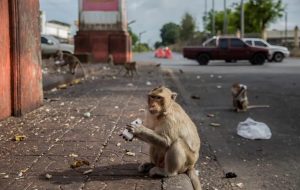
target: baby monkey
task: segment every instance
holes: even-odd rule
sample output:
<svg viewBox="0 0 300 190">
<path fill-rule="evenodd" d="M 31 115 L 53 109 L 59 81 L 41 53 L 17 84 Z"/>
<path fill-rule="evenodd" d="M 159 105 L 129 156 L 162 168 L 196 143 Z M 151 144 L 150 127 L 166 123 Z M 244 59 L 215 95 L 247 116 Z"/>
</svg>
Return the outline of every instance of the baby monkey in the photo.
<svg viewBox="0 0 300 190">
<path fill-rule="evenodd" d="M 268 108 L 271 106 L 267 105 L 249 105 L 249 102 L 247 94 L 247 86 L 243 84 L 238 83 L 234 83 L 231 88 L 232 95 L 233 101 L 233 106 L 235 111 L 238 112 L 245 112 L 249 109 L 256 108 Z"/>
</svg>

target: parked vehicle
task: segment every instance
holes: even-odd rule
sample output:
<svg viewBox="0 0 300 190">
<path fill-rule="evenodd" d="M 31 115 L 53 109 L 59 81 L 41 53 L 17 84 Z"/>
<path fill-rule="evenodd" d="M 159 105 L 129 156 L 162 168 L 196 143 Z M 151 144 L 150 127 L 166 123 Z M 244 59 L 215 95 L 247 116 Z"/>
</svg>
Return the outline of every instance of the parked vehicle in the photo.
<svg viewBox="0 0 300 190">
<path fill-rule="evenodd" d="M 60 44 L 59 40 L 52 36 L 48 35 L 41 35 L 41 46 L 42 56 L 45 57 L 49 57 L 55 54 L 56 54 L 56 52 L 60 50 L 61 51 L 65 53 L 68 53 L 73 54 L 74 52 L 74 45 L 61 43 Z"/>
<path fill-rule="evenodd" d="M 290 54 L 288 48 L 281 46 L 277 46 L 269 44 L 268 42 L 262 39 L 258 38 L 243 38 L 243 39 L 247 44 L 258 47 L 264 47 L 269 49 L 271 55 L 269 61 L 282 62 L 284 58 L 288 57 Z"/>
<path fill-rule="evenodd" d="M 233 37 L 215 37 L 208 40 L 201 45 L 203 46 L 188 46 L 183 48 L 183 57 L 190 59 L 197 60 L 200 65 L 207 65 L 210 60 L 224 60 L 228 62 L 239 60 L 249 60 L 251 64 L 256 65 L 260 65 L 264 64 L 266 59 L 268 59 L 269 55 L 269 51 L 267 48 L 259 47 L 254 47 L 247 44 L 239 38 Z"/>
</svg>

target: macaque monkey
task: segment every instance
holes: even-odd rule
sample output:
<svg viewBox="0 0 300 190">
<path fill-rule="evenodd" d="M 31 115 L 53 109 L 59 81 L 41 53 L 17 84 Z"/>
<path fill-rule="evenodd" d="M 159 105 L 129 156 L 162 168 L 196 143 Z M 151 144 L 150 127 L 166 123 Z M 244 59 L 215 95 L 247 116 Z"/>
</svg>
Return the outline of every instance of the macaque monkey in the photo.
<svg viewBox="0 0 300 190">
<path fill-rule="evenodd" d="M 134 73 L 137 75 L 138 75 L 136 66 L 136 62 L 134 61 L 132 62 L 126 62 L 123 66 L 123 68 L 124 68 L 126 72 L 124 76 L 129 76 L 133 77 Z M 119 74 L 121 73 L 122 69 L 122 68 L 121 68 L 118 73 Z"/>
<path fill-rule="evenodd" d="M 109 54 L 108 56 L 108 60 L 107 61 L 110 65 L 114 65 L 114 59 L 112 54 Z"/>
<path fill-rule="evenodd" d="M 72 75 L 74 75 L 76 70 L 77 66 L 80 66 L 83 70 L 84 73 L 84 70 L 79 59 L 75 56 L 71 54 L 67 53 L 63 53 L 62 51 L 57 51 L 55 57 L 55 61 L 56 65 L 62 67 L 66 65 L 69 65 L 69 70 Z"/>
<path fill-rule="evenodd" d="M 249 109 L 256 108 L 267 108 L 271 106 L 265 105 L 249 105 L 249 102 L 247 94 L 247 86 L 239 83 L 236 83 L 232 85 L 231 89 L 233 101 L 233 106 L 235 111 L 238 112 L 245 112 Z"/>
<path fill-rule="evenodd" d="M 145 173 L 148 172 L 150 176 L 160 176 L 165 177 L 174 176 L 181 173 L 187 173 L 191 180 L 194 189 L 201 190 L 201 185 L 194 168 L 199 156 L 200 144 L 200 140 L 196 126 L 179 104 L 175 102 L 177 94 L 165 87 L 161 86 L 150 91 L 148 95 L 148 114 L 145 122 L 145 126 L 143 125 L 136 127 L 129 125 L 126 127 L 133 135 L 135 137 L 149 144 L 150 146 L 150 163 L 145 163 L 139 166 L 138 170 Z"/>
</svg>

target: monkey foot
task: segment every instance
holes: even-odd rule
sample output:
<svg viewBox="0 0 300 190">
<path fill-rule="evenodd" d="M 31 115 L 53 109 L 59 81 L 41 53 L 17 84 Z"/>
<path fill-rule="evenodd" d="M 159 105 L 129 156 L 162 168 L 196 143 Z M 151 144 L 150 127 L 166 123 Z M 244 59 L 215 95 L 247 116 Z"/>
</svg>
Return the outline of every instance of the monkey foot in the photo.
<svg viewBox="0 0 300 190">
<path fill-rule="evenodd" d="M 144 163 L 140 165 L 139 164 L 138 170 L 139 172 L 144 173 L 148 173 L 150 170 L 151 169 L 155 166 L 153 163 Z"/>
</svg>

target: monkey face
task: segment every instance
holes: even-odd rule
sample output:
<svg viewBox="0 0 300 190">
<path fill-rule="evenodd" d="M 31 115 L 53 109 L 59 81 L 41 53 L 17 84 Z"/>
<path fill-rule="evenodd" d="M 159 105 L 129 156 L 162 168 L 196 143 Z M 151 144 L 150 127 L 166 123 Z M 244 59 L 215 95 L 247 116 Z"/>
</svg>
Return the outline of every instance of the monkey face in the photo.
<svg viewBox="0 0 300 190">
<path fill-rule="evenodd" d="M 164 104 L 164 100 L 163 97 L 156 95 L 149 95 L 148 98 L 148 108 L 150 113 L 154 115 L 160 115 L 163 111 Z"/>
</svg>

